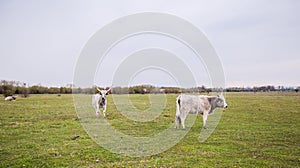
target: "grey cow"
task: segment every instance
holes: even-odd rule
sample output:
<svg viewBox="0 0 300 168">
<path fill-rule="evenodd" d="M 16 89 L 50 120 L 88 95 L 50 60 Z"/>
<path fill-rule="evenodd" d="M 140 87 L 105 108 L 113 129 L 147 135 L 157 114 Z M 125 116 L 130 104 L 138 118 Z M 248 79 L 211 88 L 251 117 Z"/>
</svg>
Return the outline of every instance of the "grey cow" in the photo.
<svg viewBox="0 0 300 168">
<path fill-rule="evenodd" d="M 178 128 L 179 124 L 181 123 L 183 129 L 185 129 L 185 120 L 188 114 L 188 113 L 193 114 L 202 114 L 203 116 L 203 126 L 206 130 L 206 121 L 209 114 L 213 113 L 213 111 L 217 108 L 227 108 L 227 105 L 224 97 L 222 93 L 220 96 L 207 96 L 199 95 L 201 96 L 191 95 L 186 95 L 182 94 L 177 97 L 176 102 L 176 111 L 175 124 L 175 128 Z"/>
<path fill-rule="evenodd" d="M 94 95 L 93 94 L 92 100 L 92 104 L 96 111 L 96 117 L 100 116 L 99 115 L 99 109 L 102 108 L 103 108 L 103 115 L 105 119 L 106 115 L 106 107 L 107 103 L 106 94 L 107 96 L 110 92 L 111 88 L 110 88 L 107 90 L 100 90 L 97 86 L 97 90 L 100 92 L 98 93 Z"/>
</svg>

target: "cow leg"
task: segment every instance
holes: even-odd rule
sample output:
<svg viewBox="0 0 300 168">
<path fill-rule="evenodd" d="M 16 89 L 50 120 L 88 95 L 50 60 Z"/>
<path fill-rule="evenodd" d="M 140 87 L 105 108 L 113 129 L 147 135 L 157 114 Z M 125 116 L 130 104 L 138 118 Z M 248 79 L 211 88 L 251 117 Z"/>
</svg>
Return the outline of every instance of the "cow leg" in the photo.
<svg viewBox="0 0 300 168">
<path fill-rule="evenodd" d="M 106 117 L 106 106 L 103 106 L 103 115 L 105 119 Z"/>
<path fill-rule="evenodd" d="M 174 126 L 175 129 L 179 128 L 179 125 L 181 122 L 180 116 L 175 116 L 175 128 Z"/>
<path fill-rule="evenodd" d="M 100 106 L 96 105 L 96 116 L 98 119 L 99 115 L 99 107 Z"/>
<path fill-rule="evenodd" d="M 203 114 L 203 128 L 206 129 L 207 129 L 206 124 L 207 119 L 208 115 L 208 112 L 206 110 Z"/>
<path fill-rule="evenodd" d="M 96 113 L 96 117 L 99 117 L 99 110 L 97 108 Z"/>
<path fill-rule="evenodd" d="M 184 129 L 185 131 L 186 127 L 185 129 L 185 124 L 186 114 L 183 113 L 180 118 L 181 118 L 181 121 L 182 129 Z"/>
</svg>

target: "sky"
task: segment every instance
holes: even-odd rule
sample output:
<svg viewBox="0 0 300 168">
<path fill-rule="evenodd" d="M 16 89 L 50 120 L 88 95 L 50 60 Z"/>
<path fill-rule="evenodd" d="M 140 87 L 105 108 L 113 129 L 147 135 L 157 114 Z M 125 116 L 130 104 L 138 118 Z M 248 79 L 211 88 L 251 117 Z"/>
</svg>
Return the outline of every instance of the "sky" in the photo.
<svg viewBox="0 0 300 168">
<path fill-rule="evenodd" d="M 280 86 L 300 86 L 300 18 L 300 0 L 226 0 L 196 1 L 162 0 L 140 1 L 136 0 L 84 1 L 59 0 L 47 1 L 30 0 L 26 1 L 16 0 L 1 0 L 0 5 L 0 79 L 21 81 L 33 85 L 40 84 L 46 86 L 64 86 L 73 83 L 74 72 L 83 48 L 94 34 L 105 26 L 117 19 L 126 16 L 143 12 L 156 12 L 174 15 L 187 21 L 195 26 L 204 33 L 216 52 L 221 62 L 227 87 L 236 86 L 240 87 L 269 85 Z M 159 48 L 174 52 L 189 67 L 195 77 L 197 85 L 210 86 L 210 79 L 205 67 L 205 63 L 193 59 L 193 53 L 181 43 L 172 38 L 155 35 L 148 35 L 144 34 L 127 39 L 112 48 L 105 59 L 98 63 L 97 70 L 94 75 L 94 83 L 100 86 L 109 86 L 114 85 L 114 74 L 124 59 L 136 51 L 147 48 Z M 164 71 L 157 69 L 138 71 L 131 78 L 129 85 L 142 84 L 152 84 L 158 86 L 167 85 L 176 85 L 176 78 Z"/>
</svg>

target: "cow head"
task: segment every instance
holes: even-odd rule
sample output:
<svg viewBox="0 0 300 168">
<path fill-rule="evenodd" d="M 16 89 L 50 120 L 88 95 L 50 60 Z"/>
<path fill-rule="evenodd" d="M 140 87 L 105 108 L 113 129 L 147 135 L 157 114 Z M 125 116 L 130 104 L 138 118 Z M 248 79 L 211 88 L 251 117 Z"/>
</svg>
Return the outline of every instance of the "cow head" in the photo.
<svg viewBox="0 0 300 168">
<path fill-rule="evenodd" d="M 218 97 L 217 102 L 217 107 L 223 108 L 227 108 L 227 104 L 224 96 L 223 95 L 223 94 L 216 96 Z"/>
<path fill-rule="evenodd" d="M 105 102 L 106 98 L 106 94 L 107 95 L 110 93 L 111 89 L 110 87 L 108 90 L 100 90 L 97 86 L 97 91 L 98 89 L 100 96 L 101 94 L 101 99 L 99 99 L 103 101 L 101 102 Z"/>
</svg>

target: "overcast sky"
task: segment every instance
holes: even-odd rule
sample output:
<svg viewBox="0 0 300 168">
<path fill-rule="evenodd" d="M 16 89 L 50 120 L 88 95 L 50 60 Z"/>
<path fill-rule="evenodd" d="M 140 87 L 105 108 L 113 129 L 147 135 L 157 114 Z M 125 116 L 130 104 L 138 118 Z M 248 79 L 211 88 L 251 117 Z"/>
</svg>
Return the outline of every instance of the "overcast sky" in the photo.
<svg viewBox="0 0 300 168">
<path fill-rule="evenodd" d="M 49 86 L 65 86 L 73 82 L 73 76 L 78 58 L 84 46 L 93 34 L 109 23 L 121 17 L 142 12 L 156 12 L 172 14 L 188 21 L 204 32 L 216 51 L 222 63 L 226 81 L 226 86 L 280 85 L 291 86 L 300 86 L 300 1 L 296 0 L 243 0 L 195 1 L 158 0 L 144 1 L 136 0 L 84 1 L 62 0 L 47 1 L 29 0 L 25 1 L 19 0 L 0 0 L 0 79 L 9 80 L 15 80 L 28 83 L 31 85 L 38 84 Z M 175 50 L 181 47 L 178 43 L 166 38 L 161 39 L 155 36 L 143 36 L 141 41 L 140 37 L 135 37 L 117 46 L 108 54 L 115 63 L 125 58 L 112 55 L 120 55 L 129 43 L 134 46 L 127 54 L 140 48 L 154 47 L 161 48 L 171 47 Z M 157 85 L 173 85 L 171 75 L 155 70 L 139 73 L 133 80 L 131 84 L 146 83 Z M 112 71 L 117 68 L 118 64 L 105 64 L 99 67 L 95 77 L 96 83 L 101 86 L 108 86 L 112 84 Z M 209 85 L 207 74 L 199 75 L 195 72 L 198 77 L 196 83 Z M 188 66 L 194 71 L 199 67 L 199 72 L 206 72 L 202 68 L 190 61 Z M 190 51 L 186 51 L 180 55 L 188 55 Z M 109 56 L 103 63 L 110 62 Z"/>
</svg>

